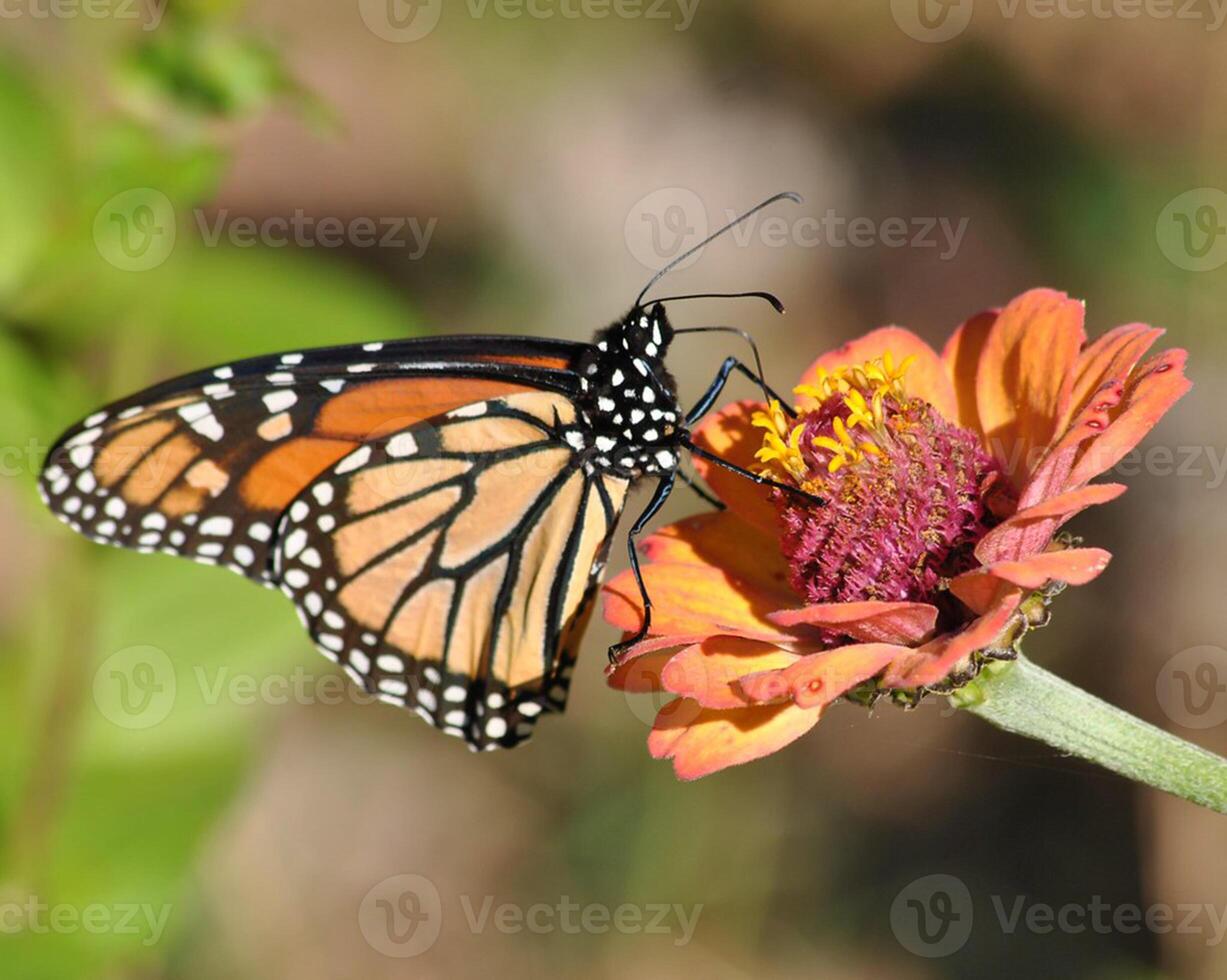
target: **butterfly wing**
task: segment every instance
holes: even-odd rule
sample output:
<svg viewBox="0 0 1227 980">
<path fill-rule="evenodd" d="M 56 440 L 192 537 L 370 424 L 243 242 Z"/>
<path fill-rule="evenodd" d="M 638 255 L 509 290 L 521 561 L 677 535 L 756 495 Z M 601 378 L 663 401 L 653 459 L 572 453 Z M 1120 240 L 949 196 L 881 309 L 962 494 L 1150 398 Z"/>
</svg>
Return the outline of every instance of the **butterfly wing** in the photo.
<svg viewBox="0 0 1227 980">
<path fill-rule="evenodd" d="M 228 567 L 264 584 L 272 584 L 269 563 L 281 514 L 317 474 L 380 435 L 469 404 L 511 393 L 538 389 L 573 392 L 572 364 L 584 345 L 514 338 L 472 337 L 411 340 L 315 350 L 257 358 L 207 370 L 170 381 L 104 408 L 68 431 L 51 450 L 38 485 L 51 511 L 75 530 L 100 542 L 147 552 L 162 551 Z"/>
<path fill-rule="evenodd" d="M 629 481 L 591 469 L 575 447 L 578 422 L 573 401 L 553 392 L 521 392 L 468 405 L 388 433 L 335 462 L 288 506 L 278 534 L 272 570 L 283 591 L 296 603 L 317 646 L 367 690 L 392 703 L 412 708 L 426 720 L 478 748 L 511 747 L 528 736 L 539 714 L 563 709 L 575 654 Z"/>
</svg>

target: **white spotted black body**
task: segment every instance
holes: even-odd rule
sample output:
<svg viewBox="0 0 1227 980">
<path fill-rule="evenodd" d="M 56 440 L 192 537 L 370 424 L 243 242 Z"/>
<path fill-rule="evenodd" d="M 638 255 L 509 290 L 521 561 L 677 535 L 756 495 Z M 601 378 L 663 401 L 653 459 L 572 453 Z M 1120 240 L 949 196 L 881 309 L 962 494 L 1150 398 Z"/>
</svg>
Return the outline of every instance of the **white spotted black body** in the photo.
<svg viewBox="0 0 1227 980">
<path fill-rule="evenodd" d="M 567 432 L 566 439 L 594 467 L 634 480 L 650 475 L 657 476 L 674 471 L 678 465 L 680 444 L 686 432 L 676 397 L 676 385 L 663 362 L 674 333 L 662 306 L 657 304 L 649 310 L 639 308 L 596 335 L 592 349 L 580 357 L 577 367 L 581 391 L 578 401 L 584 426 Z"/>
</svg>

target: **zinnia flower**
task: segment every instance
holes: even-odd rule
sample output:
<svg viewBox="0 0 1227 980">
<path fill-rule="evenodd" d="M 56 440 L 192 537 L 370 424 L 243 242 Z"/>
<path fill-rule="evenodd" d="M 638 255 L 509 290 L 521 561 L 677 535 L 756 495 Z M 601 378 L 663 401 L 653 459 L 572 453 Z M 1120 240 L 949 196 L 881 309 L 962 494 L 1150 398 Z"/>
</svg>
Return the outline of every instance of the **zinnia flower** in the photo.
<svg viewBox="0 0 1227 980">
<path fill-rule="evenodd" d="M 1083 304 L 1053 290 L 1036 289 L 958 326 L 940 355 L 906 329 L 885 326 L 818 358 L 800 378 L 794 415 L 777 404 L 737 401 L 710 417 L 693 436 L 701 448 L 825 500 L 821 508 L 799 495 L 765 488 L 697 460 L 696 466 L 728 509 L 681 520 L 644 540 L 644 578 L 653 602 L 651 633 L 610 667 L 610 684 L 624 690 L 676 694 L 658 713 L 648 744 L 654 758 L 671 758 L 678 777 L 691 779 L 777 751 L 815 726 L 826 706 L 841 696 L 868 704 L 884 695 L 909 706 L 930 692 L 949 692 L 970 681 L 987 661 L 1015 658 L 1023 633 L 1046 620 L 1050 598 L 1067 585 L 1083 585 L 1102 573 L 1111 555 L 1059 532 L 1080 511 L 1121 495 L 1122 484 L 1090 482 L 1116 464 L 1191 386 L 1183 375 L 1186 352 L 1172 349 L 1141 360 L 1163 331 L 1139 323 L 1120 326 L 1086 346 Z M 605 617 L 629 635 L 642 618 L 638 589 L 627 571 L 606 586 Z"/>
</svg>

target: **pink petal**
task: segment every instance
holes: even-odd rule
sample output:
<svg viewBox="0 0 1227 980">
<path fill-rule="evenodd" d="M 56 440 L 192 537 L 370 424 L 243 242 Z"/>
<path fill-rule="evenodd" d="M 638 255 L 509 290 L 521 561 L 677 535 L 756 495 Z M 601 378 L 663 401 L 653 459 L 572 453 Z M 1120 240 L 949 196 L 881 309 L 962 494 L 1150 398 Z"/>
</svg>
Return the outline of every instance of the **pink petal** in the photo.
<svg viewBox="0 0 1227 980">
<path fill-rule="evenodd" d="M 1033 506 L 1021 510 L 986 534 L 976 546 L 975 556 L 983 565 L 1020 558 L 1046 549 L 1057 529 L 1089 506 L 1103 504 L 1121 495 L 1127 488 L 1122 484 L 1094 484 L 1055 496 Z"/>
<path fill-rule="evenodd" d="M 891 661 L 912 651 L 897 644 L 869 643 L 845 646 L 803 657 L 790 666 L 744 677 L 741 681 L 741 689 L 755 702 L 769 702 L 788 696 L 801 708 L 820 708 L 843 694 L 852 687 L 872 677 Z"/>
<path fill-rule="evenodd" d="M 1113 379 L 1103 383 L 1077 414 L 1061 436 L 1049 447 L 1020 494 L 1018 505 L 1020 510 L 1029 508 L 1075 487 L 1071 479 L 1071 472 L 1081 445 L 1098 435 L 1110 425 L 1112 414 L 1125 395 L 1125 379 Z"/>
<path fill-rule="evenodd" d="M 1143 324 L 1129 324 L 1114 328 L 1087 346 L 1079 356 L 1072 388 L 1069 408 L 1064 418 L 1058 421 L 1057 434 L 1063 434 L 1073 419 L 1105 384 L 1112 382 L 1124 383 L 1140 359 L 1165 331 Z"/>
<path fill-rule="evenodd" d="M 1023 593 L 1017 591 L 1002 597 L 994 607 L 959 633 L 938 638 L 917 651 L 892 663 L 882 681 L 883 686 L 898 688 L 910 688 L 934 684 L 944 679 L 961 660 L 976 651 L 988 647 L 1000 634 L 1021 602 Z"/>
<path fill-rule="evenodd" d="M 817 604 L 770 613 L 767 618 L 778 625 L 786 627 L 805 625 L 836 629 L 858 640 L 869 642 L 912 644 L 919 642 L 934 628 L 938 610 L 927 603 L 863 601 L 859 602 Z"/>
<path fill-rule="evenodd" d="M 1111 558 L 1111 553 L 1099 548 L 1075 548 L 1041 553 L 1017 560 L 998 562 L 958 576 L 951 581 L 950 590 L 974 612 L 981 613 L 988 609 L 1001 582 L 1029 589 L 1039 588 L 1050 581 L 1058 581 L 1073 585 L 1082 585 L 1096 578 L 1107 566 Z"/>
<path fill-rule="evenodd" d="M 1081 447 L 1069 479 L 1070 486 L 1081 486 L 1113 466 L 1134 448 L 1175 402 L 1191 388 L 1191 384 L 1182 372 L 1188 355 L 1182 349 L 1171 349 L 1148 360 L 1129 380 L 1118 412 L 1108 426 L 1096 437 Z"/>
</svg>

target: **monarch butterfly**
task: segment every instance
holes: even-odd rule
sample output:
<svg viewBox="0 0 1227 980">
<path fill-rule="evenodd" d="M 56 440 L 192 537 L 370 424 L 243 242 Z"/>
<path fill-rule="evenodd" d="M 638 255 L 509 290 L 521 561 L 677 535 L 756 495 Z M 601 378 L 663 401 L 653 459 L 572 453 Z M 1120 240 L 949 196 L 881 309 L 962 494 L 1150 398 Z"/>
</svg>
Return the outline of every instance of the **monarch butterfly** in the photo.
<svg viewBox="0 0 1227 980">
<path fill-rule="evenodd" d="M 646 612 L 640 632 L 619 647 L 647 635 L 651 611 L 633 542 L 673 490 L 684 449 L 760 483 L 772 483 L 692 445 L 688 427 L 709 409 L 734 369 L 767 388 L 755 348 L 755 371 L 729 356 L 699 403 L 683 412 L 663 358 L 678 334 L 730 327 L 673 329 L 662 304 L 691 295 L 644 302 L 645 295 L 662 276 L 715 237 L 788 193 L 775 196 L 740 216 L 655 274 L 627 314 L 586 344 L 543 339 L 488 337 L 427 338 L 318 349 L 260 357 L 185 375 L 107 406 L 64 433 L 49 454 L 38 484 L 45 503 L 70 528 L 99 542 L 146 552 L 165 552 L 224 566 L 290 597 L 316 646 L 365 690 L 415 713 L 478 750 L 514 746 L 530 735 L 539 715 L 563 710 L 578 646 L 629 489 L 640 479 L 655 478 L 656 490 L 626 537 Z M 710 294 L 760 297 L 783 309 L 768 293 Z"/>
</svg>

